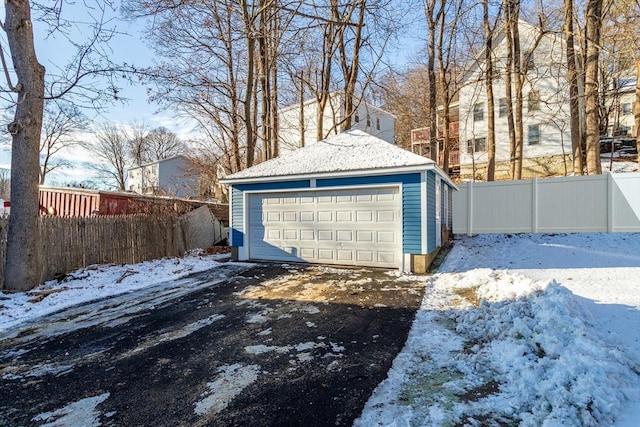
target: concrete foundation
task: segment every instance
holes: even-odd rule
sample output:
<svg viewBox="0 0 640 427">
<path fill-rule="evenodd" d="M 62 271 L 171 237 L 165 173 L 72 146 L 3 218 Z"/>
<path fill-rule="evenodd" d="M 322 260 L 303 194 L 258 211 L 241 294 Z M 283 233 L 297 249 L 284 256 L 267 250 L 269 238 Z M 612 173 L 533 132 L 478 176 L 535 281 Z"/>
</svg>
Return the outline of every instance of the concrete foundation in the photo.
<svg viewBox="0 0 640 427">
<path fill-rule="evenodd" d="M 568 154 L 564 155 L 559 155 L 523 159 L 522 178 L 527 179 L 537 177 L 564 176 L 573 173 L 573 164 L 572 157 Z M 474 165 L 460 165 L 460 178 L 462 181 L 474 179 L 478 181 L 486 181 L 486 163 L 476 163 L 474 172 Z M 510 161 L 496 161 L 495 176 L 495 180 L 508 180 L 512 179 L 510 172 Z"/>
</svg>

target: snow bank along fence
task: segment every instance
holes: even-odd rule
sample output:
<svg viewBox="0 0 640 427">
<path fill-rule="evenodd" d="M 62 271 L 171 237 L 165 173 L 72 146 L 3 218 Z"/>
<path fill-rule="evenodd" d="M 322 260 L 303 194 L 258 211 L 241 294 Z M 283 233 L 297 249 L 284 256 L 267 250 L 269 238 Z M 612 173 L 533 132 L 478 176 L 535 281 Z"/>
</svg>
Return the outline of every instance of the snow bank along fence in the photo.
<svg viewBox="0 0 640 427">
<path fill-rule="evenodd" d="M 187 250 L 212 246 L 227 238 L 227 230 L 206 205 L 202 207 L 181 216 L 171 213 L 166 213 L 84 217 L 59 217 L 55 216 L 39 217 L 39 225 L 37 238 L 41 245 L 41 281 L 49 280 L 63 275 L 79 268 L 94 264 L 112 263 L 116 264 L 133 263 L 149 260 L 183 255 Z M 4 282 L 8 217 L 0 218 L 0 279 Z"/>
<path fill-rule="evenodd" d="M 453 232 L 457 234 L 507 233 L 614 232 L 640 232 L 640 173 L 625 173 L 570 177 L 482 183 L 466 183 L 459 186 L 459 191 L 453 193 Z"/>
</svg>

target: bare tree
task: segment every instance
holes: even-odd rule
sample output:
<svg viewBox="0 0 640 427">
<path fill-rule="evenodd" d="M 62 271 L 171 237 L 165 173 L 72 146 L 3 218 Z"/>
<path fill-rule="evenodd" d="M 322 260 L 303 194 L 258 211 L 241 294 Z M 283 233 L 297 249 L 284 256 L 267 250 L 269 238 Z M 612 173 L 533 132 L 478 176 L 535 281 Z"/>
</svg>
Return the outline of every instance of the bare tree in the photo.
<svg viewBox="0 0 640 427">
<path fill-rule="evenodd" d="M 603 0 L 588 0 L 586 10 L 585 42 L 586 46 L 585 77 L 585 106 L 586 110 L 585 133 L 587 170 L 588 174 L 601 174 L 600 143 L 600 123 L 599 100 L 599 80 L 598 75 L 600 44 L 600 37 L 602 18 Z"/>
<path fill-rule="evenodd" d="M 482 4 L 483 8 L 483 19 L 484 39 L 485 45 L 484 49 L 485 71 L 485 87 L 487 103 L 487 181 L 494 181 L 495 177 L 495 163 L 496 149 L 495 126 L 495 106 L 493 86 L 494 72 L 493 56 L 494 54 L 493 50 L 494 30 L 497 23 L 498 17 L 493 25 L 490 20 L 489 13 L 489 0 L 484 0 Z"/>
<path fill-rule="evenodd" d="M 56 169 L 70 166 L 69 162 L 57 157 L 61 150 L 67 149 L 81 142 L 78 133 L 86 128 L 87 123 L 87 119 L 77 106 L 70 103 L 49 101 L 45 104 L 42 138 L 40 144 L 40 156 L 41 160 L 40 169 L 40 185 L 45 184 L 46 177 L 48 173 Z"/>
<path fill-rule="evenodd" d="M 578 76 L 577 56 L 575 52 L 574 39 L 574 0 L 564 0 L 564 25 L 563 29 L 566 45 L 567 73 L 567 77 L 569 88 L 570 120 L 571 140 L 574 174 L 581 175 L 584 173 L 584 160 L 581 141 L 582 142 L 580 122 Z"/>
<path fill-rule="evenodd" d="M 428 80 L 429 102 L 429 128 L 430 156 L 434 161 L 438 162 L 439 146 L 437 136 L 437 93 L 435 68 L 436 58 L 436 40 L 437 26 L 441 21 L 441 17 L 444 13 L 444 3 L 433 0 L 424 0 L 428 34 L 427 41 L 427 64 Z"/>
<path fill-rule="evenodd" d="M 155 161 L 165 159 L 176 156 L 183 153 L 184 149 L 184 143 L 180 140 L 176 134 L 162 126 L 153 129 L 148 133 L 145 139 L 146 145 L 147 146 L 146 151 L 148 154 L 148 161 Z"/>
<path fill-rule="evenodd" d="M 26 290 L 36 285 L 40 279 L 40 256 L 36 237 L 38 210 L 39 156 L 45 94 L 49 98 L 74 96 L 94 105 L 106 95 L 117 96 L 117 88 L 111 83 L 107 92 L 98 86 L 93 78 L 97 76 L 112 77 L 114 71 L 131 71 L 130 67 L 113 66 L 101 48 L 102 43 L 108 41 L 113 32 L 104 26 L 103 15 L 98 15 L 87 42 L 83 44 L 75 40 L 77 54 L 68 65 L 50 73 L 49 85 L 45 87 L 45 68 L 39 63 L 34 46 L 34 22 L 31 2 L 27 0 L 5 1 L 5 19 L 0 25 L 6 36 L 6 44 L 12 60 L 12 68 L 7 63 L 2 47 L 0 57 L 6 82 L 3 90 L 14 95 L 15 112 L 13 121 L 7 127 L 12 137 L 12 165 L 11 192 L 14 198 L 8 227 L 5 287 L 10 290 Z M 50 26 L 51 31 L 63 32 L 67 27 L 61 20 L 62 1 L 34 5 L 40 16 L 40 22 Z M 104 10 L 105 4 L 100 2 L 96 4 L 96 10 Z"/>
<path fill-rule="evenodd" d="M 113 124 L 106 123 L 100 126 L 99 130 L 95 135 L 95 139 L 84 143 L 84 147 L 92 153 L 97 161 L 88 165 L 92 169 L 97 172 L 99 178 L 106 184 L 117 189 L 122 191 L 126 189 L 126 171 L 128 155 L 128 139 L 125 131 L 120 127 Z"/>
<path fill-rule="evenodd" d="M 636 75 L 636 88 L 635 93 L 634 114 L 634 118 L 636 133 L 636 149 L 638 166 L 640 167 L 640 59 L 635 61 Z"/>
</svg>

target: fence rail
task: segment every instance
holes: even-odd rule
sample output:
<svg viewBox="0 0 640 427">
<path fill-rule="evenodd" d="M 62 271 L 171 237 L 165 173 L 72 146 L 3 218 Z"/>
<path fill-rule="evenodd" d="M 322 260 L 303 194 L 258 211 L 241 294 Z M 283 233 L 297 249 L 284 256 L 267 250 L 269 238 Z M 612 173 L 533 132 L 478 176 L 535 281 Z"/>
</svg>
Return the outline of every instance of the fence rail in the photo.
<svg viewBox="0 0 640 427">
<path fill-rule="evenodd" d="M 640 174 L 634 173 L 571 177 L 483 183 L 466 183 L 459 186 L 459 191 L 453 195 L 453 232 L 459 234 L 508 233 L 599 232 L 640 232 Z"/>
<path fill-rule="evenodd" d="M 40 265 L 42 282 L 91 264 L 112 263 L 116 264 L 135 263 L 158 258 L 180 256 L 187 250 L 192 249 L 194 240 L 192 236 L 194 228 L 202 234 L 203 220 L 194 221 L 193 217 L 187 218 L 167 213 L 147 215 L 140 214 L 128 215 L 85 217 L 39 217 L 38 232 L 36 238 L 40 245 Z M 8 217 L 2 217 L 0 221 L 0 280 L 4 283 L 7 240 Z M 203 219 L 216 228 L 209 233 L 215 241 L 210 241 L 209 245 L 216 243 L 224 238 L 222 226 L 212 214 L 209 219 Z M 197 243 L 202 243 L 202 238 Z"/>
</svg>

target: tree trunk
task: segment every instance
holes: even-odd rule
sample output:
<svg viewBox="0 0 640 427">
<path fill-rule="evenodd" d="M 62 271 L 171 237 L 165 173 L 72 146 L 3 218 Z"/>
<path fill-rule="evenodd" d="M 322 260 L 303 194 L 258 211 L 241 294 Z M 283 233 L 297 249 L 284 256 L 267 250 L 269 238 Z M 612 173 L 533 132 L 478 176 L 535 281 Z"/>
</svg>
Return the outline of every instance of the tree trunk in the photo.
<svg viewBox="0 0 640 427">
<path fill-rule="evenodd" d="M 435 0 L 425 0 L 425 7 L 428 29 L 428 56 L 427 60 L 428 84 L 429 97 L 428 101 L 429 123 L 430 158 L 438 163 L 438 156 L 437 121 L 437 102 L 436 93 L 437 95 L 435 68 L 435 42 L 436 22 L 439 20 L 434 16 L 435 8 Z"/>
<path fill-rule="evenodd" d="M 515 105 L 514 128 L 515 132 L 514 173 L 513 178 L 516 180 L 522 179 L 523 155 L 523 87 L 524 81 L 522 73 L 522 53 L 520 48 L 520 44 L 518 24 L 519 10 L 520 6 L 518 1 L 516 1 L 512 12 L 513 52 L 515 87 L 516 94 Z"/>
<path fill-rule="evenodd" d="M 638 166 L 640 169 L 640 59 L 636 59 L 636 101 L 634 105 L 634 110 L 633 112 L 636 124 L 636 151 L 638 158 Z"/>
<path fill-rule="evenodd" d="M 493 53 L 492 44 L 493 33 L 490 26 L 489 17 L 489 7 L 488 0 L 484 0 L 483 5 L 483 19 L 485 43 L 485 86 L 487 101 L 487 166 L 486 177 L 487 181 L 495 181 L 495 116 L 493 86 L 493 64 L 492 57 Z"/>
<path fill-rule="evenodd" d="M 583 154 L 581 144 L 580 120 L 579 105 L 579 97 L 576 58 L 574 44 L 574 34 L 573 19 L 574 9 L 573 0 L 564 0 L 565 11 L 564 32 L 566 42 L 567 64 L 567 78 L 569 85 L 570 107 L 570 127 L 574 175 L 583 175 L 584 171 Z"/>
<path fill-rule="evenodd" d="M 598 174 L 602 173 L 601 167 L 600 150 L 600 120 L 598 96 L 598 75 L 600 34 L 602 13 L 602 0 L 588 0 L 586 12 L 586 26 L 585 30 L 586 44 L 585 83 L 585 95 L 586 121 L 585 125 L 586 145 L 587 171 L 589 175 Z"/>
<path fill-rule="evenodd" d="M 16 76 L 18 80 L 15 88 L 18 98 L 13 122 L 7 127 L 12 136 L 11 183 L 12 213 L 9 220 L 5 277 L 5 289 L 10 290 L 28 290 L 37 285 L 40 280 L 38 225 L 39 205 L 38 198 L 39 153 L 44 103 L 44 67 L 38 63 L 34 43 L 29 0 L 15 0 L 5 2 L 6 17 L 4 26 Z"/>
<path fill-rule="evenodd" d="M 253 20 L 249 13 L 249 6 L 246 0 L 241 1 L 243 17 L 245 25 L 245 38 L 247 50 L 247 78 L 244 101 L 245 131 L 246 168 L 251 167 L 254 161 L 254 150 L 255 146 L 252 104 L 253 100 L 254 78 L 255 38 L 253 32 Z"/>
<path fill-rule="evenodd" d="M 510 175 L 511 179 L 515 179 L 515 174 L 516 142 L 513 103 L 512 83 L 514 66 L 513 49 L 513 27 L 514 23 L 511 14 L 511 5 L 508 0 L 505 4 L 506 26 L 506 33 L 507 54 L 505 70 L 505 98 L 509 140 L 510 154 Z"/>
</svg>

